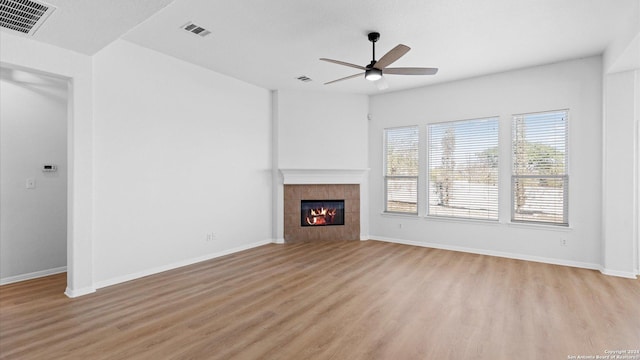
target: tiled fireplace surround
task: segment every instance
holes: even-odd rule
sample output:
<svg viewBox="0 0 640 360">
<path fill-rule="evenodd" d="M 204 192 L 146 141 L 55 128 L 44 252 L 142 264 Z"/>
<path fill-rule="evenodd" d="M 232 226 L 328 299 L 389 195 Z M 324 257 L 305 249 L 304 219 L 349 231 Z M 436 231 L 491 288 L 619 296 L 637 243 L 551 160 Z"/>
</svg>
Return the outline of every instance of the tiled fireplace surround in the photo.
<svg viewBox="0 0 640 360">
<path fill-rule="evenodd" d="M 282 208 L 283 240 L 288 243 L 307 241 L 346 240 L 358 240 L 365 239 L 367 228 L 365 208 L 362 204 L 366 202 L 367 170 L 280 170 L 282 180 Z M 345 199 L 345 225 L 331 226 L 301 227 L 300 207 L 301 200 L 341 200 Z"/>
</svg>

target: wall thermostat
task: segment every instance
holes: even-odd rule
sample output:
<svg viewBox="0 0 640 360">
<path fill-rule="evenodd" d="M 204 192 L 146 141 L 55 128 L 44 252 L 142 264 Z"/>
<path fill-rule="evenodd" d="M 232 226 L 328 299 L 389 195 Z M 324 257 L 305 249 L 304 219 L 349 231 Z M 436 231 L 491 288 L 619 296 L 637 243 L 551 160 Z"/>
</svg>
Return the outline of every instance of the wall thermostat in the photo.
<svg viewBox="0 0 640 360">
<path fill-rule="evenodd" d="M 42 171 L 45 172 L 53 172 L 57 171 L 57 166 L 53 164 L 44 164 L 42 167 Z"/>
</svg>

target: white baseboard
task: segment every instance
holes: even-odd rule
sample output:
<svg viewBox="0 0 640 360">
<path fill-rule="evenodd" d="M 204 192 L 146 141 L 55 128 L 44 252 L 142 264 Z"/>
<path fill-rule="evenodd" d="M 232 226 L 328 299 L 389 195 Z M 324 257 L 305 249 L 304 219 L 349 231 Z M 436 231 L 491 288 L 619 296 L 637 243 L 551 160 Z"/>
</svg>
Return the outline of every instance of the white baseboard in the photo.
<svg viewBox="0 0 640 360">
<path fill-rule="evenodd" d="M 277 239 L 273 239 L 271 242 L 275 244 L 284 244 L 285 242 L 284 238 L 279 238 Z"/>
<path fill-rule="evenodd" d="M 50 269 L 33 272 L 9 277 L 1 278 L 0 281 L 0 285 L 4 285 L 22 281 L 34 279 L 51 275 L 62 273 L 67 271 L 67 266 Z"/>
<path fill-rule="evenodd" d="M 199 257 L 189 259 L 170 264 L 164 265 L 134 273 L 96 282 L 94 285 L 96 290 L 97 289 L 133 280 L 147 276 L 182 267 L 209 260 L 242 251 L 272 243 L 271 239 L 261 241 L 209 254 Z"/>
<path fill-rule="evenodd" d="M 636 279 L 637 275 L 633 272 L 629 272 L 614 270 L 608 269 L 601 267 L 600 266 L 599 270 L 602 274 L 612 276 L 622 277 L 625 278 Z"/>
<path fill-rule="evenodd" d="M 549 264 L 566 266 L 594 270 L 598 270 L 602 272 L 602 268 L 599 264 L 580 262 L 575 261 L 527 255 L 512 253 L 463 247 L 448 245 L 422 242 L 390 238 L 373 236 L 369 239 L 373 240 L 416 246 L 463 252 L 484 255 L 536 262 Z"/>
<path fill-rule="evenodd" d="M 72 298 L 73 298 L 85 295 L 92 293 L 93 293 L 97 290 L 95 288 L 89 287 L 75 290 L 68 287 L 67 287 L 64 293 L 67 297 Z"/>
</svg>

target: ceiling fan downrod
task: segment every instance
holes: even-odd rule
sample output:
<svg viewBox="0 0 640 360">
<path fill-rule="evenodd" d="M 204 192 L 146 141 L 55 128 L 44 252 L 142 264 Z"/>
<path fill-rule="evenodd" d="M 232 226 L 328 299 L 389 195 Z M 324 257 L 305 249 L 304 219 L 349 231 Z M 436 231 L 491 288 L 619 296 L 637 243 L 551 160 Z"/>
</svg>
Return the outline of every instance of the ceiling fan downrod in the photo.
<svg viewBox="0 0 640 360">
<path fill-rule="evenodd" d="M 376 32 L 372 32 L 368 34 L 368 39 L 371 43 L 372 41 L 372 60 L 370 65 L 372 68 L 376 61 L 375 52 L 375 43 L 379 40 L 380 36 L 380 33 Z"/>
<path fill-rule="evenodd" d="M 377 32 L 372 32 L 368 34 L 368 38 L 372 45 L 372 59 L 369 65 L 366 66 L 365 75 L 365 79 L 371 81 L 375 81 L 379 80 L 382 76 L 382 70 L 378 69 L 374 67 L 377 62 L 375 56 L 375 44 L 381 35 Z"/>
</svg>

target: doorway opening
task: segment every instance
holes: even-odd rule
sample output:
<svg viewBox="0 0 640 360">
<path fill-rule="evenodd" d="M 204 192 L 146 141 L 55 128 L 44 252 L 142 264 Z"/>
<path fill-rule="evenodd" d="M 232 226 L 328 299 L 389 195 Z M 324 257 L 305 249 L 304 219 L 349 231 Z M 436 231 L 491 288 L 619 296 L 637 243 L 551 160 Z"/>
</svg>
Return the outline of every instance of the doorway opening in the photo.
<svg viewBox="0 0 640 360">
<path fill-rule="evenodd" d="M 35 72 L 3 66 L 0 71 L 0 284 L 6 284 L 50 275 L 67 271 L 68 225 L 68 129 L 70 89 L 68 80 Z"/>
</svg>

